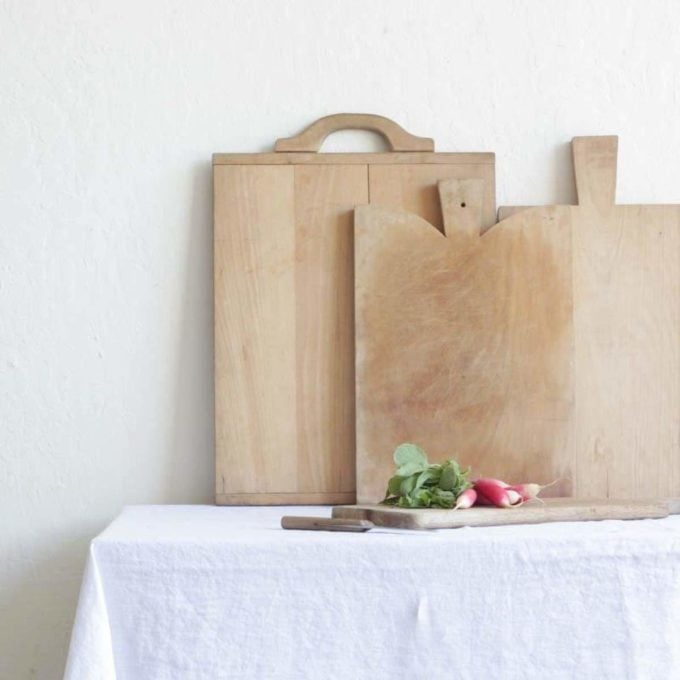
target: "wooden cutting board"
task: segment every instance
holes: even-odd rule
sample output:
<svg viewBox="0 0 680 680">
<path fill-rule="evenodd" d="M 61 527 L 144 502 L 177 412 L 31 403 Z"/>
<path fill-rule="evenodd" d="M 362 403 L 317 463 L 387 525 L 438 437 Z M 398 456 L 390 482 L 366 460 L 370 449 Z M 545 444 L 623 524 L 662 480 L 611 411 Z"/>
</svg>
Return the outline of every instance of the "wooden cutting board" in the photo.
<svg viewBox="0 0 680 680">
<path fill-rule="evenodd" d="M 353 299 L 353 212 L 355 205 L 373 202 L 410 211 L 443 229 L 436 182 L 448 178 L 474 178 L 484 181 L 480 223 L 489 227 L 495 219 L 494 156 L 488 153 L 435 153 L 432 139 L 415 137 L 384 117 L 361 114 L 341 114 L 321 119 L 295 138 L 277 140 L 274 154 L 216 154 L 213 159 L 214 175 L 216 498 L 218 504 L 268 504 L 344 503 L 355 502 L 354 314 Z M 347 128 L 371 129 L 385 136 L 390 153 L 317 153 L 326 135 Z"/>
<path fill-rule="evenodd" d="M 557 496 L 640 498 L 680 496 L 680 205 L 614 205 L 617 145 L 616 137 L 591 137 L 572 140 L 579 205 L 506 210 L 507 217 L 487 231 L 480 220 L 481 182 L 449 180 L 440 183 L 445 229 L 444 235 L 418 216 L 388 208 L 368 205 L 357 209 L 355 225 L 356 276 L 357 486 L 359 503 L 380 501 L 393 470 L 392 452 L 399 443 L 410 440 L 423 447 L 434 461 L 453 456 L 480 475 L 543 483 L 562 478 L 551 491 Z"/>
<path fill-rule="evenodd" d="M 609 519 L 622 520 L 666 517 L 671 509 L 665 500 L 618 500 L 612 499 L 586 500 L 567 498 L 551 498 L 542 503 L 531 502 L 521 506 L 507 509 L 486 507 L 475 507 L 465 510 L 421 509 L 406 509 L 376 505 L 343 506 L 333 508 L 332 517 L 336 519 L 368 520 L 377 526 L 406 529 L 431 529 L 492 526 L 502 525 L 601 520 Z"/>
</svg>

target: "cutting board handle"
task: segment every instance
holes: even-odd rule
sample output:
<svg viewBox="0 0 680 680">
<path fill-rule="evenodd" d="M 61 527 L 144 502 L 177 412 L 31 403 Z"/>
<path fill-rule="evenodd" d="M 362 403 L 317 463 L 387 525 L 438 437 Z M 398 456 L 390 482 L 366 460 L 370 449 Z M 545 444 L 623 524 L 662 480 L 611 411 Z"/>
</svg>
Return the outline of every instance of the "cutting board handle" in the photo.
<svg viewBox="0 0 680 680">
<path fill-rule="evenodd" d="M 606 211 L 614 205 L 615 201 L 617 166 L 618 136 L 590 136 L 572 138 L 572 151 L 578 200 L 578 204 L 582 206 L 591 205 Z"/>
<path fill-rule="evenodd" d="M 432 138 L 418 137 L 410 134 L 395 122 L 385 117 L 373 114 L 341 113 L 324 117 L 317 120 L 296 136 L 278 139 L 274 147 L 276 152 L 317 152 L 328 135 L 341 130 L 350 129 L 357 129 L 373 131 L 382 135 L 388 143 L 392 152 L 434 152 L 434 142 Z"/>
</svg>

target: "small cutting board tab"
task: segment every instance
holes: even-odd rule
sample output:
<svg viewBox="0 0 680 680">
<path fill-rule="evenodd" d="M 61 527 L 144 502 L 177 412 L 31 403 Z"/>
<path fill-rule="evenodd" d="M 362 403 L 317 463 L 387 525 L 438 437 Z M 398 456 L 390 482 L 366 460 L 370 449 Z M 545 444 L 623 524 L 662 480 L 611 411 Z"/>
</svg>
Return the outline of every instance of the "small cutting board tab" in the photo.
<svg viewBox="0 0 680 680">
<path fill-rule="evenodd" d="M 338 519 L 367 519 L 377 526 L 406 529 L 431 529 L 492 526 L 502 525 L 601 520 L 612 519 L 617 520 L 661 518 L 669 515 L 669 504 L 662 500 L 577 500 L 569 498 L 554 498 L 539 502 L 531 502 L 521 506 L 508 509 L 487 507 L 476 507 L 464 510 L 430 509 L 406 509 L 377 505 L 339 506 L 333 508 L 332 517 Z"/>
</svg>

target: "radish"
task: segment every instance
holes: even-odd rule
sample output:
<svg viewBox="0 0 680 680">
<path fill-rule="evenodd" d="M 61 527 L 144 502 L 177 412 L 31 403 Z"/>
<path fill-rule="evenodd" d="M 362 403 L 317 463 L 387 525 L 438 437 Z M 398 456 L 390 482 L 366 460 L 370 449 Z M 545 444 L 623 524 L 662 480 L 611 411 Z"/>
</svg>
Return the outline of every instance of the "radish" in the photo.
<svg viewBox="0 0 680 680">
<path fill-rule="evenodd" d="M 524 501 L 520 493 L 512 489 L 506 489 L 506 493 L 511 505 L 521 505 Z"/>
<path fill-rule="evenodd" d="M 505 482 L 504 481 L 492 478 L 480 478 L 476 481 L 488 482 L 496 485 L 502 488 L 506 489 L 511 487 L 511 485 L 510 485 Z"/>
<path fill-rule="evenodd" d="M 491 483 L 501 487 L 501 489 L 508 489 L 511 485 L 501 479 L 495 479 L 492 477 L 481 477 L 482 481 L 487 482 L 491 482 Z"/>
<path fill-rule="evenodd" d="M 559 478 L 548 484 L 544 485 L 540 485 L 536 483 L 528 483 L 508 486 L 508 488 L 519 493 L 523 501 L 533 500 L 538 498 L 540 492 L 544 489 L 556 484 L 562 478 Z"/>
<path fill-rule="evenodd" d="M 509 485 L 504 481 L 492 478 L 480 478 L 474 482 L 474 488 L 477 492 L 476 505 L 491 505 L 499 507 L 508 507 L 521 504 L 526 501 L 537 499 L 542 490 L 557 483 L 558 479 L 546 485 L 540 485 L 536 483 L 529 483 L 513 485 Z"/>
<path fill-rule="evenodd" d="M 544 487 L 535 483 L 527 483 L 525 484 L 513 485 L 509 487 L 509 489 L 519 494 L 524 502 L 530 500 L 537 498 L 539 493 Z"/>
<path fill-rule="evenodd" d="M 492 485 L 501 489 L 506 489 L 510 486 L 504 481 L 492 478 L 480 478 L 474 482 L 475 488 L 478 492 L 476 505 L 492 506 L 497 504 L 493 502 L 477 489 L 477 484 L 480 483 L 483 485 Z"/>
<path fill-rule="evenodd" d="M 511 507 L 513 503 L 506 488 L 499 485 L 498 480 L 483 479 L 479 479 L 474 482 L 474 489 L 477 493 L 478 497 L 478 503 L 483 505 L 488 504 L 506 508 Z M 515 502 L 522 499 L 516 491 L 512 491 Z M 517 497 L 515 500 L 515 494 Z"/>
<path fill-rule="evenodd" d="M 477 498 L 477 492 L 473 488 L 469 488 L 461 493 L 458 497 L 454 509 L 467 509 L 474 505 Z"/>
</svg>

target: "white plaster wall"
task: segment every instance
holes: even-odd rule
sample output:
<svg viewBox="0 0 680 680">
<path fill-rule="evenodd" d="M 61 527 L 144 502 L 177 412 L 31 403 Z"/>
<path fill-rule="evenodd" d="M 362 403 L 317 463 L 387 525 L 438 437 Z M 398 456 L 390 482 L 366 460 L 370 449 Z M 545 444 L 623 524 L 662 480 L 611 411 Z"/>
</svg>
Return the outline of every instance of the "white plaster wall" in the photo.
<svg viewBox="0 0 680 680">
<path fill-rule="evenodd" d="M 415 134 L 434 136 L 439 150 L 496 151 L 499 204 L 570 202 L 575 199 L 567 143 L 576 134 L 620 133 L 619 201 L 680 202 L 680 40 L 680 4 L 673 1 L 455 0 L 271 0 L 0 0 L 0 678 L 60 678 L 88 542 L 127 503 L 210 502 L 213 487 L 210 156 L 213 151 L 260 151 L 324 114 L 342 111 L 376 112 L 392 117 Z M 376 147 L 373 140 L 337 136 L 327 149 Z"/>
</svg>

